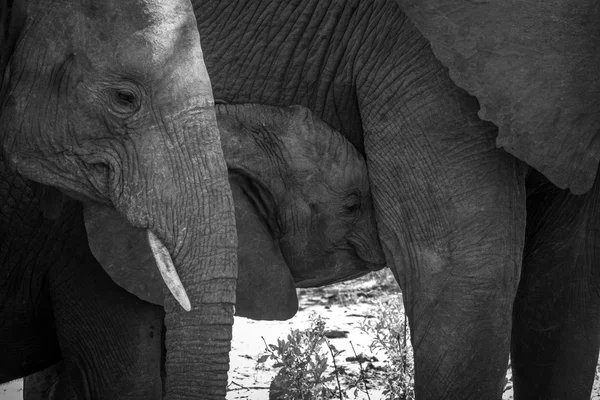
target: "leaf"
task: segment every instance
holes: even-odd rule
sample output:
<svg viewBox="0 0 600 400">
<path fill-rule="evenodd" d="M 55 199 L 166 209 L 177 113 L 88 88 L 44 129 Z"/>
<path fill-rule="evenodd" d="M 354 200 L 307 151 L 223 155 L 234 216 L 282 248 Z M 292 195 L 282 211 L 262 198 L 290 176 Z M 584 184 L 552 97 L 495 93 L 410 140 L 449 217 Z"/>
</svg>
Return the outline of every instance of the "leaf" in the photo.
<svg viewBox="0 0 600 400">
<path fill-rule="evenodd" d="M 269 359 L 270 355 L 266 354 L 268 355 L 264 355 L 258 358 L 257 362 L 259 363 L 263 363 Z"/>
</svg>

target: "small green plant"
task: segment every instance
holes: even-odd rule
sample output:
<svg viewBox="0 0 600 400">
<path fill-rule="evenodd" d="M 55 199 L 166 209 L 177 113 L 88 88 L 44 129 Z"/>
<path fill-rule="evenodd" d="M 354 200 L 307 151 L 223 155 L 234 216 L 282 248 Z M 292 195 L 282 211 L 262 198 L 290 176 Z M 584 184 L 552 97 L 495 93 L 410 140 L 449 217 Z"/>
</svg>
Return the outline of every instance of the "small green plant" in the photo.
<svg viewBox="0 0 600 400">
<path fill-rule="evenodd" d="M 373 318 L 365 319 L 361 327 L 364 332 L 373 338 L 370 348 L 371 351 L 382 351 L 387 355 L 386 367 L 386 374 L 383 393 L 386 400 L 414 400 L 414 364 L 410 336 L 407 325 L 407 320 L 398 297 L 393 297 L 384 301 L 379 302 L 375 308 Z"/>
<path fill-rule="evenodd" d="M 316 400 L 329 398 L 334 391 L 329 388 L 328 383 L 335 379 L 335 376 L 324 376 L 328 365 L 328 358 L 327 351 L 331 351 L 332 355 L 336 356 L 340 353 L 330 344 L 326 348 L 326 339 L 324 335 L 325 323 L 319 316 L 312 315 L 311 320 L 311 326 L 305 330 L 292 330 L 286 340 L 278 339 L 277 345 L 265 343 L 266 353 L 257 359 L 257 364 L 262 365 L 268 360 L 274 360 L 274 368 L 281 368 L 271 387 L 271 396 L 283 400 Z"/>
</svg>

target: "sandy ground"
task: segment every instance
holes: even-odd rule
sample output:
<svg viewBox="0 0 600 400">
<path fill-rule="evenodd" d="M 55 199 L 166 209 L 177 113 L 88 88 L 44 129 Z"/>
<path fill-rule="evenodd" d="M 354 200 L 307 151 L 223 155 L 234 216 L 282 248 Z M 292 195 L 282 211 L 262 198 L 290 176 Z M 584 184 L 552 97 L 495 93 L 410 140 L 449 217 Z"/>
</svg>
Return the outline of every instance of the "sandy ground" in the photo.
<svg viewBox="0 0 600 400">
<path fill-rule="evenodd" d="M 384 282 L 380 279 L 363 279 L 356 281 L 324 288 L 299 291 L 300 309 L 297 315 L 291 320 L 282 322 L 256 321 L 236 317 L 233 332 L 230 379 L 227 400 L 241 399 L 268 400 L 269 386 L 278 370 L 266 368 L 257 368 L 257 359 L 265 353 L 265 342 L 276 344 L 278 338 L 286 338 L 291 329 L 307 329 L 310 325 L 310 318 L 313 313 L 321 316 L 326 322 L 326 330 L 348 331 L 347 337 L 328 339 L 339 350 L 345 351 L 336 358 L 337 365 L 346 368 L 349 374 L 358 375 L 360 370 L 357 362 L 346 361 L 346 357 L 361 353 L 369 357 L 375 356 L 378 361 L 372 361 L 375 367 L 381 366 L 385 360 L 385 354 L 371 352 L 368 347 L 373 339 L 359 329 L 360 324 L 374 313 L 376 303 L 384 296 L 394 296 L 399 299 L 400 295 L 394 283 Z M 21 381 L 16 381 L 0 387 L 0 400 L 22 400 L 22 388 Z M 347 399 L 367 399 L 376 400 L 384 398 L 380 389 L 370 388 L 368 394 L 358 391 L 356 394 L 354 388 L 346 388 Z M 591 399 L 600 400 L 600 369 L 598 369 Z M 512 399 L 510 372 L 503 400 Z M 383 286 L 384 291 L 377 290 Z"/>
</svg>

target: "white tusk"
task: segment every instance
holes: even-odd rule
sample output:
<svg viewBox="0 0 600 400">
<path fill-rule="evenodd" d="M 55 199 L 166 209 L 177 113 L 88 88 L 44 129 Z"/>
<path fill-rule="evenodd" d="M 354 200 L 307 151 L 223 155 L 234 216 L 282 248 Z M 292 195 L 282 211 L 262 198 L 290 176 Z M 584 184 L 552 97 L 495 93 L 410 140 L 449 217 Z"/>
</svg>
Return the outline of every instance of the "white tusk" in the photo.
<svg viewBox="0 0 600 400">
<path fill-rule="evenodd" d="M 189 299 L 175 268 L 169 252 L 159 239 L 149 230 L 147 230 L 148 237 L 151 249 L 158 267 L 158 268 L 165 283 L 174 297 L 186 311 L 191 311 L 191 305 Z"/>
</svg>

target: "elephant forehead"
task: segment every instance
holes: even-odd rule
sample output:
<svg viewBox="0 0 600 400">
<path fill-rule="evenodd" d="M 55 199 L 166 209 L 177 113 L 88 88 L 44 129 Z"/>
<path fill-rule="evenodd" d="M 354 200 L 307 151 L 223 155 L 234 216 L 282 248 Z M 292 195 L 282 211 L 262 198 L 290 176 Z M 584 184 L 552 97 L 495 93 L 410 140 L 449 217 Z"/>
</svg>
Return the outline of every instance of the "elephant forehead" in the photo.
<svg viewBox="0 0 600 400">
<path fill-rule="evenodd" d="M 28 21 L 29 26 L 24 35 L 29 38 L 29 42 L 48 48 L 44 57 L 53 59 L 68 55 L 88 58 L 98 71 L 109 67 L 114 70 L 124 65 L 146 69 L 171 63 L 176 53 L 181 57 L 201 57 L 199 38 L 193 12 L 189 3 L 182 0 L 169 1 L 165 0 L 156 1 L 142 0 L 129 1 L 111 0 L 100 2 L 63 0 L 44 10 L 38 5 L 32 5 L 29 12 L 36 16 Z M 191 55 L 186 54 L 191 51 Z"/>
<path fill-rule="evenodd" d="M 54 22 L 51 37 L 45 40 L 61 43 L 65 55 L 78 60 L 84 71 L 88 72 L 91 80 L 96 80 L 112 82 L 125 79 L 144 85 L 146 90 L 153 92 L 152 101 L 158 104 L 167 104 L 181 108 L 183 103 L 191 99 L 203 99 L 213 96 L 209 78 L 204 65 L 196 22 L 190 3 L 182 0 L 161 0 L 157 1 L 141 0 L 130 2 L 111 0 L 101 5 L 83 5 L 66 20 L 62 15 L 63 24 Z M 56 55 L 61 52 L 57 47 Z M 58 36 L 65 40 L 56 40 Z"/>
<path fill-rule="evenodd" d="M 328 186 L 339 189 L 344 189 L 354 186 L 361 188 L 366 184 L 368 188 L 367 169 L 366 164 L 361 154 L 355 149 L 353 145 L 338 133 L 329 129 L 319 131 L 320 135 L 312 135 L 310 140 L 298 140 L 298 137 L 289 137 L 287 147 L 289 154 L 289 167 L 298 174 L 303 176 L 304 181 L 316 180 L 320 182 L 325 182 Z"/>
<path fill-rule="evenodd" d="M 117 2 L 113 0 L 99 7 L 95 5 L 86 7 L 83 15 L 83 19 L 78 25 L 78 33 L 96 34 L 92 36 L 82 36 L 78 45 L 90 51 L 96 62 L 105 63 L 129 63 L 142 66 L 149 64 L 153 66 L 165 64 L 174 58 L 175 51 L 186 51 L 199 44 L 192 11 L 181 1 L 153 1 Z"/>
<path fill-rule="evenodd" d="M 317 203 L 328 202 L 333 201 L 337 203 L 342 198 L 358 191 L 363 196 L 369 192 L 369 183 L 366 168 L 353 168 L 346 165 L 344 166 L 338 165 L 324 168 L 313 169 L 300 174 L 301 179 L 299 179 L 300 185 L 299 191 L 303 193 L 306 198 Z"/>
<path fill-rule="evenodd" d="M 362 156 L 356 151 L 347 151 L 344 157 L 338 159 L 339 161 L 330 166 L 328 174 L 330 174 L 329 180 L 339 191 L 358 189 L 365 194 L 369 189 L 367 166 Z M 354 150 L 353 146 L 348 141 L 347 145 L 352 148 L 348 150 Z"/>
<path fill-rule="evenodd" d="M 327 152 L 316 155 L 311 151 L 307 152 L 298 152 L 290 151 L 289 168 L 294 171 L 296 176 L 300 176 L 303 181 L 308 182 L 313 181 L 326 182 L 329 186 L 338 187 L 361 186 L 367 181 L 367 169 L 364 161 L 357 152 L 353 154 L 348 152 Z"/>
</svg>

